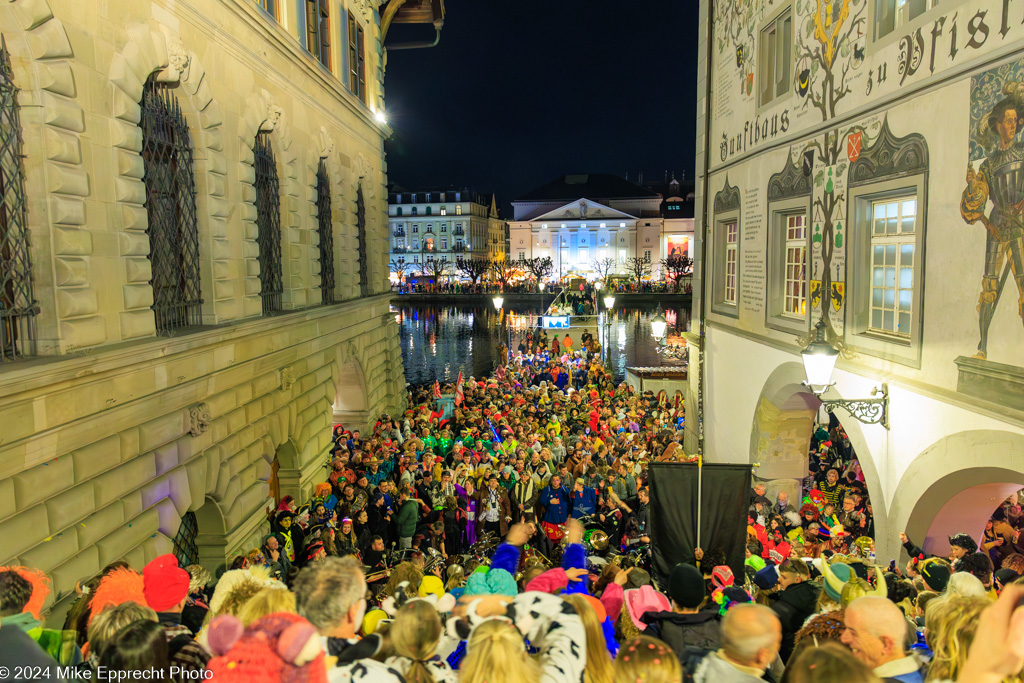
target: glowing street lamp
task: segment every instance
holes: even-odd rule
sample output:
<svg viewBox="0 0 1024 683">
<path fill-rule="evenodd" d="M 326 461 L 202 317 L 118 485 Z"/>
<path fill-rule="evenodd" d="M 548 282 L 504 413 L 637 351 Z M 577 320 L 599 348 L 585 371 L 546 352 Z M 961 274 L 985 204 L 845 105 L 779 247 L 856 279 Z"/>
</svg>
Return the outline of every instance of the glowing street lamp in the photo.
<svg viewBox="0 0 1024 683">
<path fill-rule="evenodd" d="M 655 315 L 651 320 L 652 336 L 658 341 L 664 340 L 667 330 L 667 320 L 660 305 L 659 306 Z"/>
<path fill-rule="evenodd" d="M 881 424 L 885 429 L 889 429 L 888 402 L 888 387 L 886 383 L 872 389 L 871 395 L 878 398 L 864 399 L 825 399 L 820 397 L 834 385 L 832 377 L 839 354 L 838 350 L 828 341 L 826 336 L 827 326 L 821 318 L 815 325 L 813 339 L 801 353 L 806 379 L 804 383 L 819 400 L 824 408 L 829 411 L 835 408 L 843 408 L 859 421 L 866 424 Z"/>
<path fill-rule="evenodd" d="M 603 298 L 606 310 L 610 310 L 614 307 L 615 299 L 614 295 L 608 295 Z"/>
<path fill-rule="evenodd" d="M 502 308 L 504 300 L 500 294 L 496 294 L 492 299 L 493 304 L 496 310 L 500 310 Z"/>
</svg>

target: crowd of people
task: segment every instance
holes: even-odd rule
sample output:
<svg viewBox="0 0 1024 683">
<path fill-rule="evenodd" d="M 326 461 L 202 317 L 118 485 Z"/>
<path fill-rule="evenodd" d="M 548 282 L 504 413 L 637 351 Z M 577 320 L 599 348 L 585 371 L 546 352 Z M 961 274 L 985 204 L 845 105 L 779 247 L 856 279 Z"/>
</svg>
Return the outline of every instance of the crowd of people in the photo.
<svg viewBox="0 0 1024 683">
<path fill-rule="evenodd" d="M 842 433 L 835 428 L 815 435 L 812 473 L 799 506 L 780 492 L 771 500 L 763 483 L 750 491 L 746 560 L 739 574 L 727 564 L 725 548 L 695 549 L 696 562 L 677 564 L 663 577 L 651 569 L 650 462 L 691 460 L 681 444 L 686 412 L 680 399 L 618 384 L 597 359 L 592 338 L 551 338 L 532 330 L 488 377 L 412 388 L 404 415 L 382 415 L 367 433 L 336 427 L 326 474 L 307 501 L 285 496 L 268 515 L 269 533 L 217 575 L 168 553 L 139 568 L 117 561 L 81 583 L 61 629 L 44 624 L 50 578 L 28 567 L 0 567 L 0 669 L 17 681 L 82 677 L 393 683 L 675 683 L 945 681 L 1020 681 L 1024 672 L 1023 554 L 1017 553 L 1021 508 L 1012 497 L 977 545 L 966 533 L 952 537 L 949 557 L 931 557 L 904 537 L 910 561 L 887 566 L 874 560 L 873 524 L 862 478 L 843 461 Z"/>
</svg>

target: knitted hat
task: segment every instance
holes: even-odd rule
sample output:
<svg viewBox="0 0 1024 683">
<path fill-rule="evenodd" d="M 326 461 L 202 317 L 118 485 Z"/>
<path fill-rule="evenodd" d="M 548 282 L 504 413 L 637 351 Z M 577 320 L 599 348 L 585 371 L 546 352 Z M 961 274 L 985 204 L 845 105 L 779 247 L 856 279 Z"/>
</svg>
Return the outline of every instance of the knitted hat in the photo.
<svg viewBox="0 0 1024 683">
<path fill-rule="evenodd" d="M 918 563 L 917 570 L 922 576 L 927 586 L 932 590 L 938 592 L 944 591 L 951 575 L 950 568 L 937 558 L 930 558 Z"/>
<path fill-rule="evenodd" d="M 298 615 L 287 613 L 274 613 L 256 620 L 246 629 L 237 618 L 229 615 L 218 617 L 209 625 L 208 642 L 214 656 L 207 665 L 213 679 L 230 683 L 277 683 L 326 683 L 327 673 L 323 651 L 317 631 L 310 623 Z"/>
<path fill-rule="evenodd" d="M 668 586 L 668 593 L 671 598 L 679 607 L 691 609 L 698 607 L 703 601 L 706 595 L 706 590 L 704 580 L 700 571 L 692 565 L 682 563 L 677 565 L 671 570 Z"/>
<path fill-rule="evenodd" d="M 719 588 L 725 588 L 734 584 L 735 578 L 731 568 L 725 565 L 716 566 L 712 571 L 712 581 L 715 586 Z"/>
<path fill-rule="evenodd" d="M 187 597 L 190 583 L 190 576 L 185 570 L 180 568 L 177 558 L 172 554 L 166 554 L 156 558 L 144 567 L 143 572 L 145 598 L 148 605 L 157 612 L 167 611 L 175 607 Z"/>
<path fill-rule="evenodd" d="M 763 590 L 769 590 L 777 584 L 778 580 L 778 573 L 775 565 L 767 565 L 755 574 L 754 582 L 757 587 Z"/>
</svg>

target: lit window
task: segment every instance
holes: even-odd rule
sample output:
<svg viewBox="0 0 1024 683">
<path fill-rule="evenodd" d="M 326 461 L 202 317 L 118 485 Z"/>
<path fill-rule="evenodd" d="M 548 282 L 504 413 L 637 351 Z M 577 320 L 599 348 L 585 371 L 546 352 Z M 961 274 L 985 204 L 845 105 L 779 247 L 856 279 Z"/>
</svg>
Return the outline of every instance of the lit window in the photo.
<svg viewBox="0 0 1024 683">
<path fill-rule="evenodd" d="M 328 0 L 306 0 L 306 15 L 307 49 L 325 68 L 330 69 L 330 36 Z"/>
<path fill-rule="evenodd" d="M 440 215 L 444 216 L 447 215 L 447 208 L 444 206 L 443 205 L 440 209 Z"/>
<path fill-rule="evenodd" d="M 440 242 L 442 251 L 443 250 L 447 250 L 448 246 L 448 243 L 447 238 L 441 238 Z"/>
<path fill-rule="evenodd" d="M 349 90 L 365 103 L 367 97 L 365 79 L 365 65 L 364 30 L 351 12 L 348 15 L 349 53 Z"/>
<path fill-rule="evenodd" d="M 456 215 L 462 215 L 462 206 L 460 205 L 456 205 Z"/>
<path fill-rule="evenodd" d="M 916 243 L 917 199 L 912 196 L 872 202 L 871 239 L 871 301 L 868 327 L 870 331 L 901 337 L 909 337 L 911 333 L 912 310 L 914 287 L 914 264 Z"/>
<path fill-rule="evenodd" d="M 790 64 L 792 60 L 792 9 L 787 9 L 765 27 L 760 33 L 760 48 L 759 81 L 760 91 L 759 104 L 764 105 L 787 92 L 790 87 Z M 831 11 L 831 5 L 827 8 Z"/>
<path fill-rule="evenodd" d="M 580 248 L 578 252 L 579 258 L 579 262 L 581 265 L 585 265 L 589 263 L 589 250 L 586 248 Z"/>
<path fill-rule="evenodd" d="M 725 303 L 735 304 L 737 292 L 738 260 L 738 224 L 735 220 L 722 225 L 722 230 L 724 237 L 724 287 L 722 299 Z"/>
<path fill-rule="evenodd" d="M 627 261 L 628 257 L 628 249 L 619 249 L 619 262 L 621 265 L 625 265 Z"/>
<path fill-rule="evenodd" d="M 784 302 L 783 315 L 793 317 L 804 318 L 806 314 L 806 219 L 804 214 L 786 216 L 784 291 Z"/>
<path fill-rule="evenodd" d="M 278 19 L 278 4 L 277 0 L 256 0 L 256 4 L 269 14 L 276 20 Z"/>
</svg>

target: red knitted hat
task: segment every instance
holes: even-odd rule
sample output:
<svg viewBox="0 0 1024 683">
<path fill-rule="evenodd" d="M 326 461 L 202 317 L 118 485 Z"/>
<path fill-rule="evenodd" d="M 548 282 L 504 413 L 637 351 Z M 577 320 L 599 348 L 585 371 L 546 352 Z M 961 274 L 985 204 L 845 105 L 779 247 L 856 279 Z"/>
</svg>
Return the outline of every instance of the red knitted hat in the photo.
<svg viewBox="0 0 1024 683">
<path fill-rule="evenodd" d="M 187 597 L 190 581 L 188 572 L 180 568 L 177 558 L 172 554 L 166 554 L 156 558 L 145 566 L 143 570 L 144 586 L 144 593 L 147 604 L 157 612 L 164 612 L 176 606 Z"/>
<path fill-rule="evenodd" d="M 215 655 L 208 665 L 212 680 L 234 683 L 327 683 L 325 658 L 316 629 L 302 617 L 289 613 L 275 613 L 258 619 L 245 630 L 237 618 L 229 615 L 219 617 L 210 624 L 208 638 L 210 648 Z"/>
</svg>

